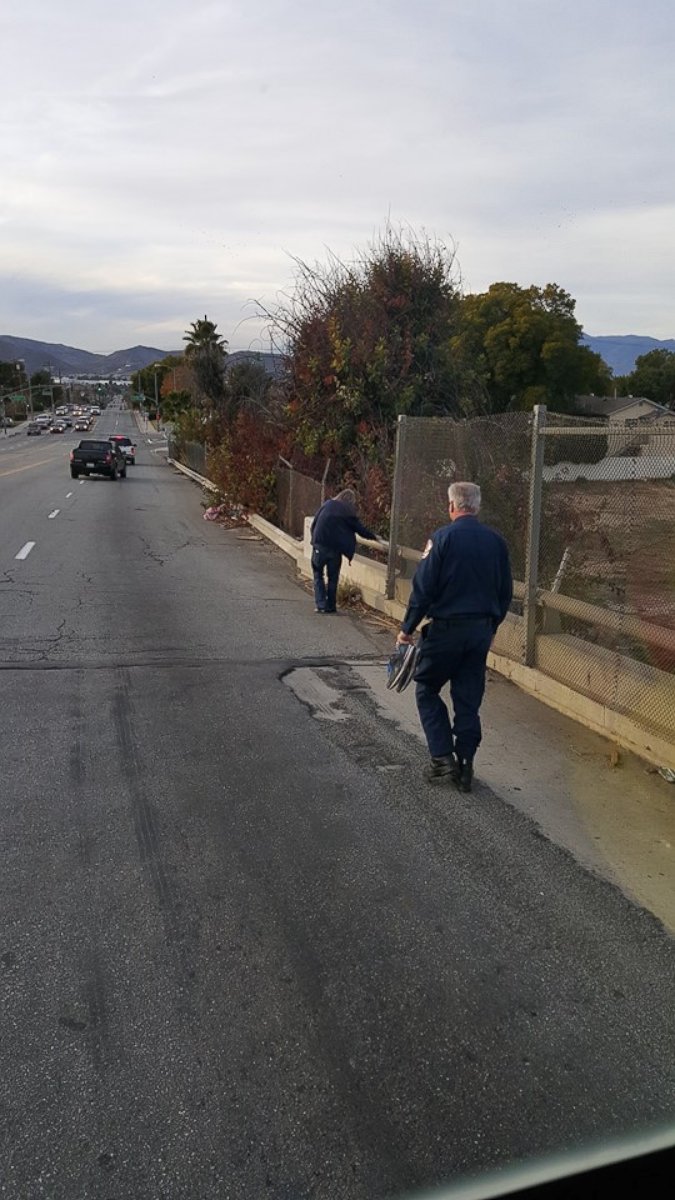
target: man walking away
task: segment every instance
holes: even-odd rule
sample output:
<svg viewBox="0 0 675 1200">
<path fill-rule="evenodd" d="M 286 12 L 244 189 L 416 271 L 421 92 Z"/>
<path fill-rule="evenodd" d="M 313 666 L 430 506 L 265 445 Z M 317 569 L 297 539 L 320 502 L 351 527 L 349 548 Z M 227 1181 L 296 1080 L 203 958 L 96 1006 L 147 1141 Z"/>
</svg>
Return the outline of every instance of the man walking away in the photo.
<svg viewBox="0 0 675 1200">
<path fill-rule="evenodd" d="M 337 594 L 342 555 L 351 563 L 356 549 L 356 534 L 367 540 L 383 540 L 364 526 L 356 515 L 356 495 L 352 489 L 344 489 L 333 498 L 325 501 L 314 517 L 311 527 L 312 563 L 316 612 L 332 614 L 336 612 Z"/>
<path fill-rule="evenodd" d="M 450 523 L 433 532 L 428 541 L 413 580 L 411 597 L 396 643 L 411 643 L 413 632 L 425 616 L 432 619 L 421 631 L 421 645 L 415 677 L 417 707 L 432 760 L 424 775 L 430 782 L 448 776 L 465 792 L 471 792 L 474 756 L 482 738 L 479 711 L 484 693 L 487 655 L 495 633 L 507 613 L 512 597 L 512 577 L 507 546 L 500 534 L 477 521 L 481 498 L 480 488 L 472 482 L 455 482 L 448 490 Z M 439 692 L 449 680 L 454 714 L 453 726 Z"/>
</svg>

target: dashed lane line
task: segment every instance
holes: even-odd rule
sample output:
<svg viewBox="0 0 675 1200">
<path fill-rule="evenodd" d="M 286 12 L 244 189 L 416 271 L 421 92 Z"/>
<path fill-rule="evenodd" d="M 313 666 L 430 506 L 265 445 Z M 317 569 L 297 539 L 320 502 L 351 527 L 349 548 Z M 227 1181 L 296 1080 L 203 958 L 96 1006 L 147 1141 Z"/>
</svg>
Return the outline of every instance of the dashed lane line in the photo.
<svg viewBox="0 0 675 1200">
<path fill-rule="evenodd" d="M 15 560 L 25 560 L 28 556 L 34 547 L 36 543 L 32 541 L 25 543 L 24 545 L 15 556 Z"/>
<path fill-rule="evenodd" d="M 48 519 L 55 519 L 58 514 L 59 514 L 60 510 L 61 509 L 55 509 L 49 514 L 48 515 Z"/>
<path fill-rule="evenodd" d="M 73 492 L 70 492 L 66 494 L 66 499 L 71 498 L 73 494 Z"/>
</svg>

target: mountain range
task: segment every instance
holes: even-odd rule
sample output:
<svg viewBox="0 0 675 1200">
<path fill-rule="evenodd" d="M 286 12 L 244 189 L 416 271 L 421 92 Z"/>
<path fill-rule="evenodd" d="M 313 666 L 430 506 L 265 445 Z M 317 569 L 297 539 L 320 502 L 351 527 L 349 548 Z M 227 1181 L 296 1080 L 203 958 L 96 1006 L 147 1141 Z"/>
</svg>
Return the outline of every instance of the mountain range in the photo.
<svg viewBox="0 0 675 1200">
<path fill-rule="evenodd" d="M 660 340 L 648 336 L 632 335 L 620 335 L 594 336 L 582 334 L 582 342 L 601 356 L 617 377 L 631 373 L 634 369 L 636 358 L 656 349 L 663 349 L 675 353 L 675 339 Z"/>
<path fill-rule="evenodd" d="M 169 353 L 178 353 L 145 346 L 137 346 L 102 355 L 60 344 L 55 344 L 19 337 L 0 335 L 0 362 L 24 360 L 27 370 L 32 373 L 48 367 L 54 377 L 60 375 L 94 375 L 99 376 L 126 375 L 161 359 Z"/>
<path fill-rule="evenodd" d="M 171 354 L 181 354 L 178 350 L 169 351 L 151 347 L 137 346 L 102 355 L 68 346 L 0 334 L 0 361 L 16 361 L 22 358 L 31 373 L 46 367 L 50 368 L 54 377 L 61 375 L 126 376 Z M 601 355 L 616 376 L 628 374 L 633 370 L 636 358 L 655 349 L 675 350 L 675 339 L 661 340 L 641 335 L 591 336 L 583 333 L 582 342 Z M 282 360 L 278 354 L 236 351 L 228 356 L 228 367 L 234 366 L 237 362 L 249 359 L 262 363 L 270 374 L 279 375 Z"/>
</svg>

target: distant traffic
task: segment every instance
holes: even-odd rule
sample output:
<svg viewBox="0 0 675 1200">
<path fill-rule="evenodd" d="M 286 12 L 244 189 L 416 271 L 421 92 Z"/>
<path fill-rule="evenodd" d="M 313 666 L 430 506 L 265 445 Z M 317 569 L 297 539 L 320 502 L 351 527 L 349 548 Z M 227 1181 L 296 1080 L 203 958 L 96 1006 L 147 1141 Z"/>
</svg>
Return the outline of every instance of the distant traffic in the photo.
<svg viewBox="0 0 675 1200">
<path fill-rule="evenodd" d="M 52 413 L 41 413 L 29 421 L 26 431 L 26 436 L 37 436 L 45 432 L 53 434 L 63 434 L 70 428 L 80 432 L 88 432 L 101 412 L 100 406 L 77 405 L 57 407 Z"/>
</svg>

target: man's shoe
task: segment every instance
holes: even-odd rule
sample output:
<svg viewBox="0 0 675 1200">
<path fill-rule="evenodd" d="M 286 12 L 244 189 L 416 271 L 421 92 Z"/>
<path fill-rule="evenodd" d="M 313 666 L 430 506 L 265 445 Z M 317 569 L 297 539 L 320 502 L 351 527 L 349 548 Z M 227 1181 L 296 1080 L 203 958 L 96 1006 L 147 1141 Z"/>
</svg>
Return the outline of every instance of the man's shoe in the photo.
<svg viewBox="0 0 675 1200">
<path fill-rule="evenodd" d="M 318 607 L 315 607 L 314 611 L 318 614 L 325 614 L 326 610 Z"/>
<path fill-rule="evenodd" d="M 457 758 L 457 771 L 455 780 L 460 791 L 464 793 L 469 793 L 472 791 L 473 771 L 473 760 Z"/>
<path fill-rule="evenodd" d="M 450 756 L 432 757 L 430 765 L 425 768 L 423 773 L 425 779 L 429 782 L 434 782 L 441 779 L 453 776 L 456 766 L 454 758 L 451 754 Z"/>
</svg>

